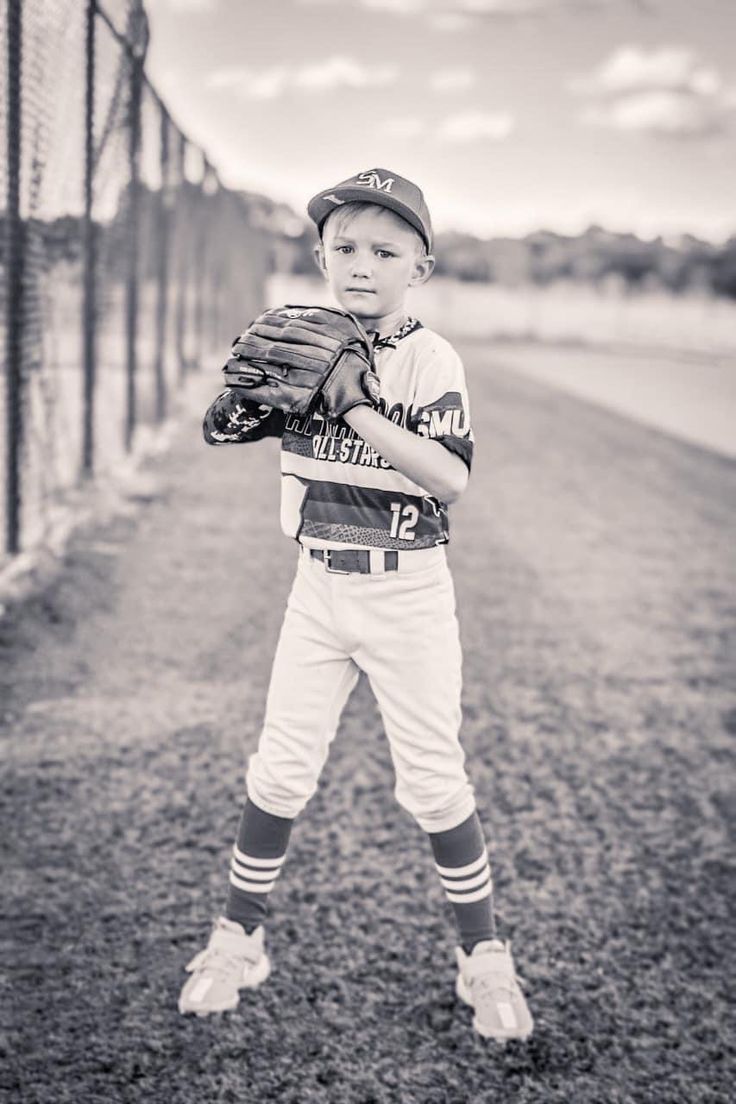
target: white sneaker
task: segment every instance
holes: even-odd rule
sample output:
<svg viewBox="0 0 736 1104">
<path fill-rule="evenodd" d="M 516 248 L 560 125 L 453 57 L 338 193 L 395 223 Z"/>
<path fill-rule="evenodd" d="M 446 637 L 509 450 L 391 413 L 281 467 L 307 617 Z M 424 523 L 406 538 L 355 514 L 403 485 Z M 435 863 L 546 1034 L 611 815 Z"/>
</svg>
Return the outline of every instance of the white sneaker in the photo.
<svg viewBox="0 0 736 1104">
<path fill-rule="evenodd" d="M 457 996 L 474 1009 L 473 1026 L 481 1036 L 503 1042 L 513 1039 L 524 1040 L 533 1032 L 533 1019 L 519 984 L 509 946 L 498 940 L 480 942 L 474 947 L 471 955 L 466 955 L 462 948 L 457 948 L 458 973 L 456 987 Z"/>
<path fill-rule="evenodd" d="M 268 978 L 272 967 L 264 948 L 264 929 L 259 927 L 249 936 L 239 923 L 220 917 L 216 920 L 207 946 L 190 961 L 186 968 L 192 975 L 183 987 L 178 1004 L 181 1014 L 192 1013 L 202 1016 L 235 1009 L 239 1001 L 239 989 L 244 988 L 255 988 Z"/>
</svg>

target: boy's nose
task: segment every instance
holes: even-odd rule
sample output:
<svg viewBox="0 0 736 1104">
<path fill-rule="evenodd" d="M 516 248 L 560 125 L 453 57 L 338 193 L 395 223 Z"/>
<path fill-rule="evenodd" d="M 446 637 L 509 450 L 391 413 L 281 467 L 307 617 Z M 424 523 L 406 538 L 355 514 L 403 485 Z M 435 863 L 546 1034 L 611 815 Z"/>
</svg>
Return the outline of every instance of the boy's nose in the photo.
<svg viewBox="0 0 736 1104">
<path fill-rule="evenodd" d="M 361 277 L 368 278 L 372 273 L 372 269 L 370 259 L 366 257 L 355 256 L 352 267 L 352 275 L 356 277 Z"/>
</svg>

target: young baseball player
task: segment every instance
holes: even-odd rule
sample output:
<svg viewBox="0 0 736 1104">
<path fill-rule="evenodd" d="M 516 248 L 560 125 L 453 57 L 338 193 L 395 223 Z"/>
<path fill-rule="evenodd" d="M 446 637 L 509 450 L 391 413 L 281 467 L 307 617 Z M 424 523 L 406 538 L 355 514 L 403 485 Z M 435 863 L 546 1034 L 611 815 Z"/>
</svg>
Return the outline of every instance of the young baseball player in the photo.
<svg viewBox="0 0 736 1104">
<path fill-rule="evenodd" d="M 263 940 L 268 900 L 284 862 L 293 822 L 314 792 L 343 708 L 362 670 L 366 673 L 380 709 L 396 774 L 395 797 L 428 835 L 435 865 L 458 927 L 457 995 L 474 1009 L 474 1026 L 482 1036 L 501 1041 L 528 1038 L 534 1024 L 517 979 L 509 946 L 497 937 L 492 906 L 492 884 L 486 845 L 458 737 L 461 719 L 461 657 L 453 585 L 444 550 L 449 538 L 448 507 L 465 490 L 474 450 L 463 365 L 451 344 L 405 313 L 406 292 L 429 279 L 434 265 L 430 216 L 420 188 L 395 173 L 375 168 L 315 195 L 307 209 L 321 236 L 315 258 L 339 306 L 357 317 L 374 340 L 375 373 L 380 381 L 380 407 L 360 395 L 341 418 L 293 415 L 247 400 L 246 392 L 227 387 L 205 413 L 204 436 L 210 444 L 253 442 L 268 436 L 281 437 L 281 519 L 284 532 L 299 542 L 300 556 L 273 664 L 262 733 L 247 770 L 247 795 L 231 860 L 227 903 L 206 947 L 187 966 L 191 974 L 180 995 L 179 1011 L 201 1015 L 236 1008 L 241 988 L 259 986 L 271 971 Z"/>
</svg>

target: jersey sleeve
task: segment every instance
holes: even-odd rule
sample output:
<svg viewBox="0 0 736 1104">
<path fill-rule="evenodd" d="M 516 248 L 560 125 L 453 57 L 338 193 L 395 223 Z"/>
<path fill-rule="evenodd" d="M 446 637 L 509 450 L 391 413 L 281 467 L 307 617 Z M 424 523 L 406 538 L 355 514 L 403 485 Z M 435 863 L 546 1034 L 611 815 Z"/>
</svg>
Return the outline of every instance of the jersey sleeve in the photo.
<svg viewBox="0 0 736 1104">
<path fill-rule="evenodd" d="M 282 411 L 241 398 L 235 389 L 227 388 L 215 398 L 205 414 L 203 424 L 203 433 L 205 441 L 212 445 L 253 442 L 268 437 L 282 437 L 285 424 L 285 415 Z"/>
<path fill-rule="evenodd" d="M 464 370 L 461 358 L 447 341 L 437 341 L 424 354 L 418 377 L 418 382 L 408 427 L 420 436 L 436 440 L 446 448 L 460 457 L 470 470 L 473 456 L 474 438 L 470 419 L 469 402 Z"/>
</svg>

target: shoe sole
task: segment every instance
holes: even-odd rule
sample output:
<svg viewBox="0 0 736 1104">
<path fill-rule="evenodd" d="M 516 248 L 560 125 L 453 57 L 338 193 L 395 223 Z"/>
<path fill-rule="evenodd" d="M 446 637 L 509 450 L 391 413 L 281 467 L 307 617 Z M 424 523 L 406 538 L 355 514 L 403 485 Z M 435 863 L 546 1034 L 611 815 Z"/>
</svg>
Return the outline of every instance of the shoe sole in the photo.
<svg viewBox="0 0 736 1104">
<path fill-rule="evenodd" d="M 494 1034 L 484 1029 L 474 1015 L 473 1022 L 474 1030 L 483 1038 L 492 1040 L 501 1046 L 510 1041 L 525 1041 L 530 1038 L 533 1032 L 533 1027 L 526 1033 L 522 1035 L 518 1034 Z M 461 973 L 458 973 L 456 981 L 456 993 L 459 999 L 471 1008 L 473 1008 L 473 1004 L 471 995 Z"/>
<path fill-rule="evenodd" d="M 238 988 L 243 989 L 255 989 L 267 980 L 271 972 L 271 962 L 265 953 L 243 979 Z M 182 1006 L 181 999 L 178 1004 L 178 1011 L 183 1015 L 192 1014 L 200 1018 L 235 1010 L 239 1003 L 239 991 L 229 1004 L 212 1008 L 202 1009 Z"/>
</svg>

